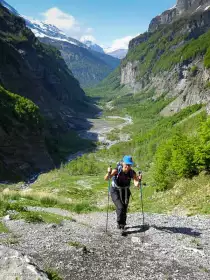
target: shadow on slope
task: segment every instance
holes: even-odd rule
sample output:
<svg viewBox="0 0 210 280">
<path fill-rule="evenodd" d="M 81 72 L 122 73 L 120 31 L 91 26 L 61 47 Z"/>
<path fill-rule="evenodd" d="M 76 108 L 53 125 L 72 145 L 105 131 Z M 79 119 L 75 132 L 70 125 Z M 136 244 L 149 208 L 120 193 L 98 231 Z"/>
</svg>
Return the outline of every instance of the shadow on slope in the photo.
<svg viewBox="0 0 210 280">
<path fill-rule="evenodd" d="M 194 236 L 200 236 L 201 234 L 202 233 L 198 232 L 191 228 L 185 227 L 163 227 L 152 225 L 152 227 L 158 230 L 163 231 L 170 233 L 180 233 L 185 235 Z"/>
<path fill-rule="evenodd" d="M 201 233 L 194 230 L 194 229 L 186 227 L 164 227 L 152 225 L 144 224 L 146 225 L 139 225 L 130 227 L 126 227 L 126 233 L 127 235 L 136 233 L 145 232 L 151 228 L 152 227 L 157 230 L 166 232 L 171 233 L 180 233 L 186 235 L 197 237 L 201 235 Z"/>
</svg>

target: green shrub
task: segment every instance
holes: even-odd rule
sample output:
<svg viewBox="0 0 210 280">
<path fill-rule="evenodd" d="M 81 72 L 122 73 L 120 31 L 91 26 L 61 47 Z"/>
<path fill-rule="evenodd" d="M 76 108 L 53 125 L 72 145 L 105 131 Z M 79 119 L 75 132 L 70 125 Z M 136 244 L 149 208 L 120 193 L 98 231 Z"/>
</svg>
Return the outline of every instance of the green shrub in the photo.
<svg viewBox="0 0 210 280">
<path fill-rule="evenodd" d="M 210 119 L 207 119 L 207 121 L 202 123 L 200 127 L 198 137 L 199 135 L 199 143 L 195 148 L 195 163 L 199 171 L 206 170 L 210 171 Z"/>
<path fill-rule="evenodd" d="M 59 276 L 58 272 L 50 268 L 48 269 L 46 269 L 46 271 L 47 275 L 50 280 L 61 280 L 63 279 Z"/>
<path fill-rule="evenodd" d="M 165 143 L 162 144 L 158 149 L 155 156 L 154 169 L 154 180 L 158 186 L 160 190 L 166 189 L 173 185 L 177 180 L 183 177 L 190 178 L 194 175 L 199 173 L 194 162 L 195 150 L 194 140 L 186 136 L 181 133 L 178 133 Z"/>
<path fill-rule="evenodd" d="M 9 231 L 7 227 L 2 223 L 0 221 L 0 234 L 3 233 L 8 233 Z"/>
<path fill-rule="evenodd" d="M 43 218 L 42 217 L 39 213 L 33 212 L 28 211 L 28 213 L 27 211 L 24 215 L 25 222 L 26 221 L 30 223 L 39 223 L 44 222 Z"/>
<path fill-rule="evenodd" d="M 88 201 L 83 201 L 85 202 L 78 203 L 74 205 L 73 204 L 72 211 L 73 211 L 77 213 L 86 213 L 94 211 L 96 211 L 99 209 L 95 206 L 91 205 L 92 204 Z"/>
<path fill-rule="evenodd" d="M 54 206 L 58 204 L 58 200 L 55 198 L 48 196 L 44 196 L 46 197 L 42 197 L 40 200 L 41 204 L 44 206 L 51 207 L 49 206 Z"/>
<path fill-rule="evenodd" d="M 207 81 L 204 87 L 206 89 L 210 89 L 210 81 Z"/>
<path fill-rule="evenodd" d="M 14 210 L 18 212 L 23 212 L 27 211 L 26 208 L 18 203 L 13 203 L 5 202 L 5 208 L 6 212 L 8 210 Z"/>
<path fill-rule="evenodd" d="M 40 114 L 39 109 L 33 102 L 27 99 L 16 94 L 10 92 L 6 90 L 1 86 L 0 87 L 0 121 L 4 125 L 9 125 L 11 122 L 11 118 L 15 118 L 22 123 L 26 124 L 29 130 L 30 129 L 38 129 L 42 128 L 43 124 L 42 118 Z"/>
<path fill-rule="evenodd" d="M 80 248 L 85 248 L 87 247 L 79 242 L 75 241 L 71 241 L 67 243 L 69 244 L 69 245 L 73 247 Z"/>
<path fill-rule="evenodd" d="M 198 67 L 195 65 L 194 65 L 190 68 L 190 72 L 192 76 L 196 76 L 196 75 L 198 71 Z"/>
</svg>

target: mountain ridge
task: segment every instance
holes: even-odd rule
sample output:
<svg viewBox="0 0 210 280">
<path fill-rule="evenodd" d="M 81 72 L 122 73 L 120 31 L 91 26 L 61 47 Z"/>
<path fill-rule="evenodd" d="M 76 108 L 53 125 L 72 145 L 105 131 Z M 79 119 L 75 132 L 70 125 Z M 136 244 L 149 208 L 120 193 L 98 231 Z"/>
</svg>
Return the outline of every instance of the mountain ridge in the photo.
<svg viewBox="0 0 210 280">
<path fill-rule="evenodd" d="M 166 24 L 160 24 L 152 31 L 146 32 L 131 40 L 129 46 L 129 51 L 127 56 L 123 61 L 121 65 L 121 85 L 128 85 L 134 92 L 155 89 L 154 99 L 164 93 L 170 98 L 174 98 L 174 100 L 163 112 L 163 114 L 173 114 L 186 107 L 198 103 L 208 104 L 207 111 L 209 111 L 209 88 L 208 84 L 210 80 L 209 63 L 209 45 L 210 11 L 208 7 L 208 1 L 204 1 L 204 6 L 199 6 L 200 1 L 193 1 L 193 8 L 186 11 L 183 8 L 181 15 L 170 22 Z"/>
<path fill-rule="evenodd" d="M 92 44 L 92 41 L 88 46 L 80 41 L 70 37 L 65 34 L 65 33 L 55 26 L 50 24 L 47 24 L 41 21 L 30 19 L 25 16 L 21 16 L 25 21 L 27 26 L 35 35 L 40 41 L 48 44 L 58 48 L 61 52 L 70 70 L 79 81 L 82 87 L 94 86 L 102 80 L 109 74 L 120 64 L 120 60 L 105 53 L 101 56 L 98 51 L 101 47 L 97 45 Z M 20 16 L 19 13 L 3 0 L 0 1 L 4 6 L 10 6 L 10 13 L 14 10 L 16 15 Z M 68 47 L 65 43 L 69 43 Z"/>
<path fill-rule="evenodd" d="M 151 32 L 155 31 L 160 25 L 172 23 L 173 21 L 177 19 L 181 16 L 183 17 L 185 14 L 189 13 L 193 13 L 198 11 L 202 11 L 202 12 L 210 8 L 210 1 L 208 0 L 200 0 L 202 1 L 194 0 L 177 0 L 176 5 L 175 5 L 171 8 L 165 11 L 161 14 L 152 19 L 149 25 L 149 27 L 148 31 Z"/>
<path fill-rule="evenodd" d="M 112 71 L 119 65 L 120 61 L 113 57 L 113 58 L 103 52 L 100 46 L 96 45 L 89 41 L 89 44 L 87 45 L 77 40 L 67 36 L 60 30 L 56 27 L 52 25 L 46 24 L 39 21 L 31 21 L 27 19 L 26 21 L 27 25 L 32 31 L 35 35 L 40 41 L 53 46 L 59 49 L 69 68 L 73 73 L 83 87 L 93 86 L 102 80 Z M 104 54 L 102 60 L 100 53 Z"/>
</svg>

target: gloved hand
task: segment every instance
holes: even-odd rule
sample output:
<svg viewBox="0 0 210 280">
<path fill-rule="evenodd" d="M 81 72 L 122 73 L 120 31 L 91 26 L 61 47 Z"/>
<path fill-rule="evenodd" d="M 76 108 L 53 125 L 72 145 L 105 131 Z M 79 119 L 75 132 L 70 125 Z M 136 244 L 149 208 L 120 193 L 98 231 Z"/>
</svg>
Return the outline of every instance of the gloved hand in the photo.
<svg viewBox="0 0 210 280">
<path fill-rule="evenodd" d="M 139 173 L 138 178 L 139 181 L 143 180 L 142 179 L 142 175 L 143 174 Z"/>
<path fill-rule="evenodd" d="M 107 171 L 110 175 L 112 171 L 112 168 L 110 167 L 108 167 Z"/>
</svg>

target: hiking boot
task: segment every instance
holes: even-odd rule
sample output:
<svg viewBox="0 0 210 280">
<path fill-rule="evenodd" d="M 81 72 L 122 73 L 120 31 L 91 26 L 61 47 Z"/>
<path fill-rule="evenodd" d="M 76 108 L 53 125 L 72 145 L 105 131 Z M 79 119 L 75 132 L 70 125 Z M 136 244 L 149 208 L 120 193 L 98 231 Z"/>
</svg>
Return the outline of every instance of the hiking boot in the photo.
<svg viewBox="0 0 210 280">
<path fill-rule="evenodd" d="M 125 225 L 123 224 L 117 224 L 117 229 L 125 229 Z"/>
</svg>

